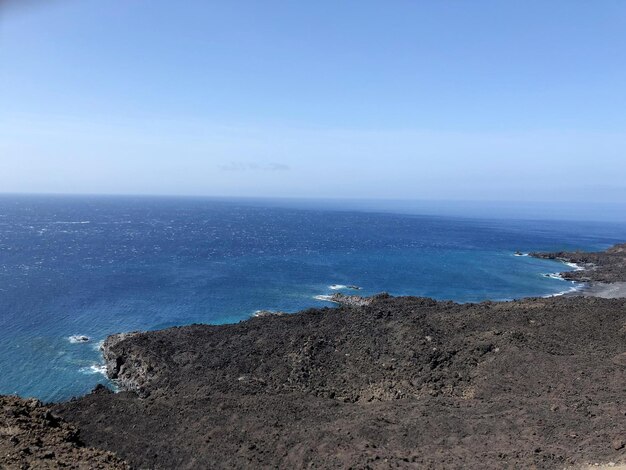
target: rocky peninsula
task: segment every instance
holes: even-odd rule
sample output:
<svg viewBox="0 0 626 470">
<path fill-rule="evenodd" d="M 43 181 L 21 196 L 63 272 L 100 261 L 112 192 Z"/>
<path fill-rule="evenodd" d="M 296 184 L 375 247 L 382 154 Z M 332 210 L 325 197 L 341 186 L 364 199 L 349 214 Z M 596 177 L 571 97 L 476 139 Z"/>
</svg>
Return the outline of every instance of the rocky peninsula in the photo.
<svg viewBox="0 0 626 470">
<path fill-rule="evenodd" d="M 194 325 L 142 333 L 111 335 L 103 345 L 108 374 L 124 390 L 117 394 L 101 387 L 86 396 L 50 407 L 52 419 L 77 427 L 75 445 L 117 455 L 108 468 L 244 468 L 582 468 L 596 464 L 614 466 L 626 461 L 626 299 L 585 296 L 522 299 L 517 301 L 464 304 L 411 297 L 392 297 L 386 294 L 364 299 L 354 296 L 337 297 L 338 308 L 311 309 L 292 315 L 265 315 L 231 325 Z M 611 285 L 626 282 L 626 245 L 619 245 L 601 253 L 532 254 L 579 264 L 587 269 L 563 274 L 567 279 Z M 3 442 L 0 466 L 27 468 L 4 459 L 8 425 L 5 417 L 0 426 Z M 73 468 L 90 468 L 77 453 Z M 12 416 L 12 403 L 3 404 L 7 416 Z"/>
<path fill-rule="evenodd" d="M 626 297 L 626 278 L 624 274 L 626 270 L 626 244 L 618 244 L 602 252 L 579 252 L 537 253 L 531 253 L 530 255 L 538 258 L 559 260 L 568 263 L 573 263 L 581 269 L 561 273 L 561 277 L 568 280 L 587 283 L 579 293 L 579 295 L 609 298 L 619 298 Z"/>
</svg>

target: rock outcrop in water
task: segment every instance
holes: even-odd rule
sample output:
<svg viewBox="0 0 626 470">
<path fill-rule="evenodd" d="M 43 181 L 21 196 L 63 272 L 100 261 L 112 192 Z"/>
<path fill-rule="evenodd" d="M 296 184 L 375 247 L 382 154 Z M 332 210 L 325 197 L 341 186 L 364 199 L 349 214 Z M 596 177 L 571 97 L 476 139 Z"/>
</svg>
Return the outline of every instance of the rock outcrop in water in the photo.
<svg viewBox="0 0 626 470">
<path fill-rule="evenodd" d="M 466 304 L 385 295 L 366 299 L 343 295 L 339 308 L 310 309 L 294 315 L 270 315 L 230 325 L 198 325 L 109 337 L 104 346 L 109 374 L 125 391 L 115 394 L 101 391 L 54 407 L 53 412 L 81 428 L 81 437 L 88 446 L 113 451 L 136 468 L 483 468 L 577 468 L 595 463 L 626 463 L 626 299 L 566 297 Z M 593 253 L 594 266 L 604 266 L 615 279 L 624 279 L 623 251 L 618 247 L 609 251 L 610 263 Z"/>
</svg>

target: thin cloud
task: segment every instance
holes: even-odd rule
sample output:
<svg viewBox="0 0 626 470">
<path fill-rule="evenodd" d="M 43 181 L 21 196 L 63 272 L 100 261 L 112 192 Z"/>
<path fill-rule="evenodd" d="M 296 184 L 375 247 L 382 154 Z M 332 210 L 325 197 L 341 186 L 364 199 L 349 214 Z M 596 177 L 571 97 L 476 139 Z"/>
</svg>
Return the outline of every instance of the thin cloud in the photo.
<svg viewBox="0 0 626 470">
<path fill-rule="evenodd" d="M 249 171 L 266 171 L 270 172 L 275 171 L 287 171 L 291 169 L 289 165 L 282 163 L 272 162 L 266 163 L 250 162 L 235 161 L 225 164 L 219 165 L 219 169 L 222 171 L 238 172 Z"/>
</svg>

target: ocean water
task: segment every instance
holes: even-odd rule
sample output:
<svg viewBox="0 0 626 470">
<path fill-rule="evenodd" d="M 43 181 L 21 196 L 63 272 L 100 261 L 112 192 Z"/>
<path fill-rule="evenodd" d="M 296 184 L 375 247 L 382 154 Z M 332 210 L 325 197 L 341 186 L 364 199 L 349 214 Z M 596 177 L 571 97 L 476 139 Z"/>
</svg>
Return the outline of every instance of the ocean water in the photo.
<svg viewBox="0 0 626 470">
<path fill-rule="evenodd" d="M 105 383 L 98 345 L 109 334 L 122 331 L 155 329 L 201 322 L 215 324 L 241 321 L 262 309 L 294 312 L 304 308 L 334 305 L 315 297 L 339 291 L 354 293 L 340 286 L 358 285 L 362 296 L 387 291 L 395 295 L 414 295 L 468 302 L 552 295 L 571 289 L 574 284 L 545 275 L 569 269 L 561 263 L 514 255 L 515 251 L 579 249 L 599 250 L 626 239 L 626 225 L 613 223 L 600 223 L 470 219 L 371 212 L 334 208 L 315 209 L 310 203 L 304 208 L 248 201 L 168 198 L 1 196 L 0 205 L 0 393 L 34 396 L 47 401 L 58 401 L 86 393 L 99 383 Z M 75 342 L 73 335 L 88 335 L 89 342 Z"/>
</svg>

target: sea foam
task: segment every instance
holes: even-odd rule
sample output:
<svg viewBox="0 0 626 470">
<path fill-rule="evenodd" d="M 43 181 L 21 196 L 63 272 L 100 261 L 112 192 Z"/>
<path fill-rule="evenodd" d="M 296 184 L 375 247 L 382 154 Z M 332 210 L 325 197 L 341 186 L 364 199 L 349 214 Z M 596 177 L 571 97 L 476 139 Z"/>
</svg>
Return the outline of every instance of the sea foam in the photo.
<svg viewBox="0 0 626 470">
<path fill-rule="evenodd" d="M 90 341 L 89 337 L 85 335 L 72 335 L 68 337 L 68 341 L 73 344 L 80 343 L 86 343 Z"/>
<path fill-rule="evenodd" d="M 585 269 L 585 268 L 575 263 L 569 262 L 564 262 L 564 264 L 574 269 L 574 271 L 581 271 Z"/>
<path fill-rule="evenodd" d="M 564 281 L 566 281 L 566 279 L 564 279 L 560 273 L 546 273 L 542 275 L 545 277 L 547 277 L 553 279 Z"/>
<path fill-rule="evenodd" d="M 566 290 L 562 291 L 553 294 L 549 294 L 542 297 L 546 298 L 557 297 L 572 293 L 581 290 L 583 286 L 579 286 L 573 286 Z"/>
<path fill-rule="evenodd" d="M 92 364 L 92 365 L 85 367 L 80 368 L 79 371 L 84 374 L 88 375 L 101 374 L 105 376 L 107 371 L 106 365 L 102 364 Z"/>
<path fill-rule="evenodd" d="M 361 286 L 353 285 L 333 284 L 328 287 L 332 290 L 361 290 Z"/>
</svg>

